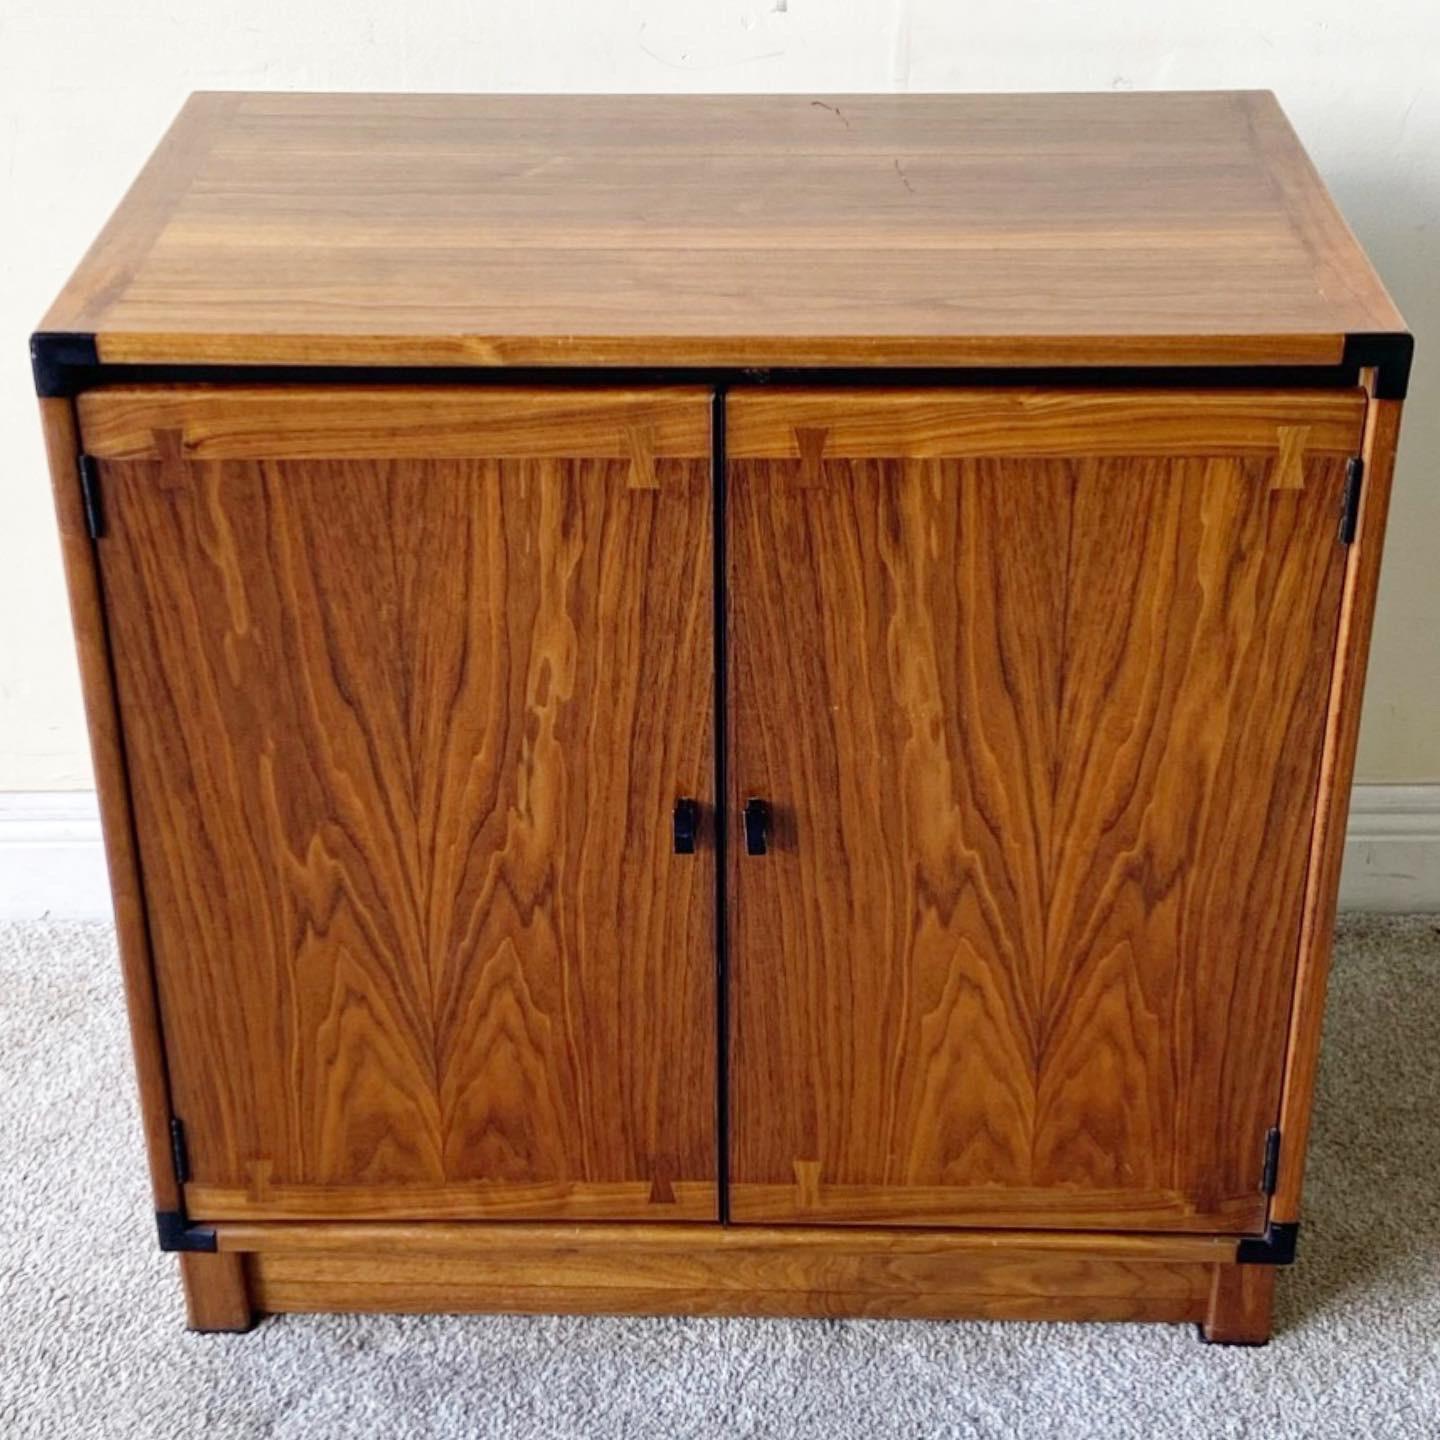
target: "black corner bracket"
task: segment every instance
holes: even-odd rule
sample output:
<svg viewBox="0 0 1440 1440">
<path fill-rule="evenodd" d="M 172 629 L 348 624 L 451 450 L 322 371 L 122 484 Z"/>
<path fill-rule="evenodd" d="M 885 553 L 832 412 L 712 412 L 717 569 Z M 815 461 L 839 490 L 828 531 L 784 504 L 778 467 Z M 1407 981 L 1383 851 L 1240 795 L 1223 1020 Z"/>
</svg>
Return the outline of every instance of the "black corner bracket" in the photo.
<svg viewBox="0 0 1440 1440">
<path fill-rule="evenodd" d="M 1296 1258 L 1299 1228 L 1298 1222 L 1272 1223 L 1268 1225 L 1263 1236 L 1242 1238 L 1238 1243 L 1236 1261 L 1242 1264 L 1287 1265 L 1294 1263 Z"/>
<path fill-rule="evenodd" d="M 1348 369 L 1374 368 L 1377 372 L 1375 398 L 1400 401 L 1406 397 L 1414 349 L 1414 337 L 1406 332 L 1390 333 L 1363 333 L 1347 335 L 1341 363 Z"/>
<path fill-rule="evenodd" d="M 183 1211 L 156 1211 L 156 1219 L 160 1250 L 167 1252 L 187 1252 L 214 1253 L 217 1249 L 216 1235 L 213 1228 L 191 1225 Z"/>
<path fill-rule="evenodd" d="M 31 339 L 31 358 L 37 396 L 44 398 L 66 397 L 76 393 L 84 376 L 99 366 L 99 359 L 94 335 L 86 333 L 58 332 L 36 332 Z"/>
</svg>

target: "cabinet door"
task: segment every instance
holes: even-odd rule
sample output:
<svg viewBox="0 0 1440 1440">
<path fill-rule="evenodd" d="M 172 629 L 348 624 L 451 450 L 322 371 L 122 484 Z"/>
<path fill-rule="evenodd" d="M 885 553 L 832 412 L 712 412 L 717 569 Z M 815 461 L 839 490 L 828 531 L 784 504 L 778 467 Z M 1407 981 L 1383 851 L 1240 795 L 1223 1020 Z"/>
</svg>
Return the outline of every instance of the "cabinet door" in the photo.
<svg viewBox="0 0 1440 1440">
<path fill-rule="evenodd" d="M 767 854 L 736 849 L 730 874 L 731 1210 L 737 1220 L 1247 1232 L 1263 1227 L 1262 1156 L 1276 1118 L 1344 565 L 1337 523 L 1365 408 L 1361 393 L 735 392 L 727 413 L 730 805 L 763 797 L 773 809 Z"/>
<path fill-rule="evenodd" d="M 79 402 L 85 443 L 100 465 L 106 528 L 99 550 L 173 1099 L 188 1138 L 192 1218 L 545 1217 L 704 1219 L 716 1216 L 714 997 L 715 853 L 705 824 L 693 853 L 675 854 L 672 815 L 679 797 L 712 803 L 712 593 L 709 395 L 695 391 L 582 393 L 480 389 L 148 389 L 97 391 Z"/>
</svg>

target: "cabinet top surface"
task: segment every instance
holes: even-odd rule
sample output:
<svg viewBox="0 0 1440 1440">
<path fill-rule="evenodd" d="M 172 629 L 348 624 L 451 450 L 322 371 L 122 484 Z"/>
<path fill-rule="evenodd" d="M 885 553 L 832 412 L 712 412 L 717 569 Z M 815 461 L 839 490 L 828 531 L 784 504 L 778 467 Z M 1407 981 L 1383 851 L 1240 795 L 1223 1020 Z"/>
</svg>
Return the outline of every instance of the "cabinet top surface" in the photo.
<svg viewBox="0 0 1440 1440">
<path fill-rule="evenodd" d="M 712 366 L 1333 364 L 1350 334 L 1403 332 L 1405 326 L 1269 92 L 902 96 L 485 96 L 202 93 L 192 96 L 40 327 L 92 337 L 101 362 L 180 364 Z"/>
</svg>

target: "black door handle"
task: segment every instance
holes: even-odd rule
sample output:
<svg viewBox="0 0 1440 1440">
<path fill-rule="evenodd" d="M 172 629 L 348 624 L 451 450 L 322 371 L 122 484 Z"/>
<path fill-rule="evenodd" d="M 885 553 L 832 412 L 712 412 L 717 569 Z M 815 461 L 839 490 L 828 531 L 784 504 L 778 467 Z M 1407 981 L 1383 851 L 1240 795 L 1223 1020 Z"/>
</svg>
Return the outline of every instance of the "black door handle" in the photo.
<svg viewBox="0 0 1440 1440">
<path fill-rule="evenodd" d="M 700 807 L 696 800 L 687 797 L 678 799 L 675 804 L 673 816 L 673 837 L 674 853 L 688 855 L 695 852 L 699 823 Z"/>
<path fill-rule="evenodd" d="M 767 853 L 771 813 L 769 804 L 763 799 L 752 797 L 746 801 L 743 812 L 746 848 L 747 853 L 751 855 L 763 855 Z"/>
</svg>

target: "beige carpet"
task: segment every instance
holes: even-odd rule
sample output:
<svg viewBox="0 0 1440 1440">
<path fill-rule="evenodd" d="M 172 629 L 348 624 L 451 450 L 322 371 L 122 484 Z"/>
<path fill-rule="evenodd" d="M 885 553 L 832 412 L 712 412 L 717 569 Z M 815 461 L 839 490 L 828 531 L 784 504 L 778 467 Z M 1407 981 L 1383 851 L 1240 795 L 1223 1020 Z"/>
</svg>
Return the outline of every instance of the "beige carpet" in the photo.
<svg viewBox="0 0 1440 1440">
<path fill-rule="evenodd" d="M 0 927 L 0 1436 L 18 1437 L 400 1437 L 404 1436 L 613 1437 L 1009 1437 L 1347 1437 L 1440 1436 L 1440 920 L 1350 919 L 1342 926 L 1300 1263 L 1282 1281 L 1278 1338 L 1263 1351 L 1202 1346 L 1189 1327 L 466 1317 L 269 1319 L 248 1337 L 188 1335 L 172 1260 L 154 1249 L 110 929 L 80 923 Z"/>
</svg>

